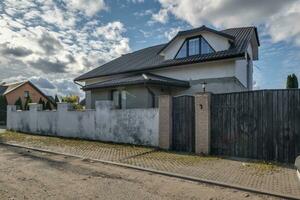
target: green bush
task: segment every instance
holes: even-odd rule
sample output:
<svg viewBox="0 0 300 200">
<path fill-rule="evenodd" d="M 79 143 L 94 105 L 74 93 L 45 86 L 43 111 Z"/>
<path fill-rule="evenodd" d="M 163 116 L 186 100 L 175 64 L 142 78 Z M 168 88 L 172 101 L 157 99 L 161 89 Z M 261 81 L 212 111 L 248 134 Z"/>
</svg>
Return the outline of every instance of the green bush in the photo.
<svg viewBox="0 0 300 200">
<path fill-rule="evenodd" d="M 78 110 L 83 110 L 83 106 L 79 104 L 79 97 L 74 95 L 72 95 L 68 96 L 62 97 L 62 102 L 66 102 L 72 104 L 73 109 Z"/>
</svg>

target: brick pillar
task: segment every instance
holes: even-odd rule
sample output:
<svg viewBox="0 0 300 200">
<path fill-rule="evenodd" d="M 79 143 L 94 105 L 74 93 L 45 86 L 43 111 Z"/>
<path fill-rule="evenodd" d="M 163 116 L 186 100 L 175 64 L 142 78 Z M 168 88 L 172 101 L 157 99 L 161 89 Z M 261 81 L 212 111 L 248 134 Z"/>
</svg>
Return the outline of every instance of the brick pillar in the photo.
<svg viewBox="0 0 300 200">
<path fill-rule="evenodd" d="M 159 147 L 167 150 L 171 148 L 172 136 L 172 97 L 168 95 L 160 95 L 159 98 Z"/>
<path fill-rule="evenodd" d="M 210 154 L 210 141 L 211 137 L 210 133 L 211 125 L 211 104 L 210 106 L 211 100 L 211 94 L 209 93 L 201 93 L 203 94 L 199 94 L 195 95 L 195 152 L 198 154 Z"/>
</svg>

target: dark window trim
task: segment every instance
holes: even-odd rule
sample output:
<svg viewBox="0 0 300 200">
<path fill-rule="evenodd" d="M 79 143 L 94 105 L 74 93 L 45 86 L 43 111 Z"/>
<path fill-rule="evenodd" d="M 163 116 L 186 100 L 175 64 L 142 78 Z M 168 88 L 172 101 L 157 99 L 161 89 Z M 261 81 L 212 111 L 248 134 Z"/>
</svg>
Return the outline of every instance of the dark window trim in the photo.
<svg viewBox="0 0 300 200">
<path fill-rule="evenodd" d="M 189 40 L 196 39 L 194 38 L 199 38 L 199 53 L 198 55 L 202 55 L 201 48 L 201 41 L 202 37 L 203 39 L 209 46 L 214 52 L 215 53 L 216 51 L 205 38 L 201 35 L 196 35 L 198 36 L 194 36 L 186 38 L 184 41 L 181 45 L 174 58 L 175 59 L 181 59 L 181 58 L 177 58 L 178 55 L 180 51 L 185 43 L 186 41 L 186 55 L 185 57 L 189 57 L 190 56 L 189 53 Z M 196 55 L 198 54 L 194 54 Z M 194 56 L 193 54 L 192 56 Z M 183 58 L 184 58 L 183 56 L 182 59 Z"/>
<path fill-rule="evenodd" d="M 204 37 L 202 37 L 203 39 L 209 46 L 213 51 L 215 54 L 216 51 Z M 200 42 L 200 46 L 201 48 L 201 44 Z"/>
<path fill-rule="evenodd" d="M 184 41 L 181 45 L 175 56 L 175 59 L 178 59 L 176 58 L 182 48 L 186 41 L 185 39 Z M 187 55 L 188 49 L 186 52 L 186 57 Z M 188 48 L 188 43 L 187 45 L 187 50 Z"/>
</svg>

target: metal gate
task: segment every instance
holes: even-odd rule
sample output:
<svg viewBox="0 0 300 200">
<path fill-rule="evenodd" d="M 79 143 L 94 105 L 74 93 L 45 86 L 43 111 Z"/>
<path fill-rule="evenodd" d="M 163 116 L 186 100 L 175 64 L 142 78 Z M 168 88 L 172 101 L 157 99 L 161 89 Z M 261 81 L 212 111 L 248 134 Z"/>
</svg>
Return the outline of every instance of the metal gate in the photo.
<svg viewBox="0 0 300 200">
<path fill-rule="evenodd" d="M 194 96 L 179 96 L 177 97 L 173 97 L 172 102 L 173 107 L 172 110 L 173 125 L 172 136 L 172 150 L 179 151 L 191 152 L 195 152 L 195 101 Z"/>
</svg>

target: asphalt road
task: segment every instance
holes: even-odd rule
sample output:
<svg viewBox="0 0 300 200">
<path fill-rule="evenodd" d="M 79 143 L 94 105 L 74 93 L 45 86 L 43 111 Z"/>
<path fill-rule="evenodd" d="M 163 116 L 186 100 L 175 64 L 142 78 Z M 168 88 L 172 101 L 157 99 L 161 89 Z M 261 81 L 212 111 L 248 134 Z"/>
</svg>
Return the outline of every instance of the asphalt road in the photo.
<svg viewBox="0 0 300 200">
<path fill-rule="evenodd" d="M 0 145 L 0 199 L 34 199 L 38 200 L 43 199 L 136 199 L 205 199 L 213 200 L 222 199 L 274 199 L 274 198 L 246 192 L 188 181 L 130 169 L 108 165 L 92 161 L 40 152 L 19 148 Z"/>
</svg>

